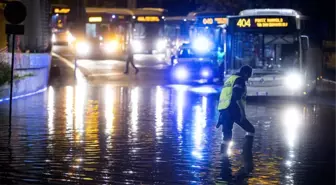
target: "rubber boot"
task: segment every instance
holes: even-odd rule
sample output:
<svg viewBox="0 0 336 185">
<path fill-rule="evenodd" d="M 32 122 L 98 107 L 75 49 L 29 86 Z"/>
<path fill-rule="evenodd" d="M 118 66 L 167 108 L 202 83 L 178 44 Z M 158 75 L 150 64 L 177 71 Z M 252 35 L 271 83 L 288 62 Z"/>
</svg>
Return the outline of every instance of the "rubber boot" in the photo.
<svg viewBox="0 0 336 185">
<path fill-rule="evenodd" d="M 229 143 L 230 142 L 225 142 L 224 140 L 221 144 L 220 148 L 220 152 L 223 157 L 227 157 L 228 155 L 227 151 L 228 153 Z"/>
<path fill-rule="evenodd" d="M 243 147 L 243 151 L 242 156 L 243 154 L 243 159 L 244 169 L 247 174 L 250 174 L 253 170 L 254 166 L 253 161 L 253 156 L 252 152 L 253 142 L 254 137 L 252 136 L 245 136 L 245 139 Z"/>
<path fill-rule="evenodd" d="M 243 167 L 240 168 L 235 175 L 235 179 L 236 183 L 240 183 L 244 182 L 246 178 L 248 178 L 250 174 L 253 170 L 254 166 L 253 165 L 253 160 L 252 149 L 254 136 L 245 136 L 243 147 L 243 151 L 242 155 L 243 161 Z"/>
</svg>

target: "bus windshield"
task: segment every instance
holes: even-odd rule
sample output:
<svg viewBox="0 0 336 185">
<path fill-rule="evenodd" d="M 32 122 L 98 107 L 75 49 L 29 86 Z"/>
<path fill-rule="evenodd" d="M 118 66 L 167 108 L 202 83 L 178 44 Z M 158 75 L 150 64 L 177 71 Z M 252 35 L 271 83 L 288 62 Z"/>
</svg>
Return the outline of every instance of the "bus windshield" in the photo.
<svg viewBox="0 0 336 185">
<path fill-rule="evenodd" d="M 212 58 L 212 57 L 211 53 L 202 53 L 196 52 L 191 48 L 187 47 L 185 48 L 181 48 L 178 53 L 178 57 L 181 58 Z"/>
<path fill-rule="evenodd" d="M 232 41 L 232 52 L 233 68 L 236 69 L 240 68 L 243 65 L 249 65 L 254 68 L 259 69 L 260 72 L 267 70 L 269 73 L 270 71 L 277 72 L 281 72 L 286 69 L 291 68 L 295 68 L 299 67 L 299 44 L 297 41 L 296 35 L 279 35 L 281 34 L 274 35 L 254 33 L 237 32 L 233 34 Z"/>
<path fill-rule="evenodd" d="M 188 30 L 187 26 L 181 25 L 171 24 L 167 24 L 165 27 L 165 33 L 168 38 L 187 38 L 188 36 Z"/>
<path fill-rule="evenodd" d="M 146 39 L 158 37 L 162 37 L 163 35 L 163 26 L 162 24 L 148 23 L 136 23 L 134 26 L 134 35 L 133 33 L 134 39 Z"/>
<path fill-rule="evenodd" d="M 111 24 L 107 23 L 103 23 L 95 24 L 87 23 L 86 26 L 86 33 L 87 37 L 92 38 L 96 38 L 103 37 L 101 38 L 111 37 L 116 34 L 117 34 L 117 27 Z"/>
<path fill-rule="evenodd" d="M 66 29 L 67 23 L 67 15 L 65 14 L 54 14 L 51 19 L 51 26 L 54 30 L 55 31 Z"/>
<path fill-rule="evenodd" d="M 206 27 L 195 27 L 193 30 L 192 36 L 194 37 L 192 38 L 197 38 L 199 36 L 204 36 L 208 38 L 210 40 L 214 40 L 215 36 L 215 29 L 210 28 Z"/>
<path fill-rule="evenodd" d="M 294 16 L 276 16 L 240 16 L 229 18 L 229 22 L 228 33 L 231 38 L 231 42 L 229 47 L 231 51 L 228 51 L 229 59 L 229 67 L 235 70 L 239 68 L 243 65 L 249 65 L 257 70 L 255 72 L 265 73 L 282 72 L 288 71 L 288 69 L 300 68 L 300 53 L 299 36 L 296 24 L 296 20 Z"/>
</svg>

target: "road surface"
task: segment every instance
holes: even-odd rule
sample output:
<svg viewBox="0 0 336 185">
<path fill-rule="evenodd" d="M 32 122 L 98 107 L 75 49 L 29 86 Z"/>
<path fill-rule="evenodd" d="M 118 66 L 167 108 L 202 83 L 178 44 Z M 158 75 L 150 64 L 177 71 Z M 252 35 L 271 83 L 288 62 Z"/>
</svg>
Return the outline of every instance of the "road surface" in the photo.
<svg viewBox="0 0 336 185">
<path fill-rule="evenodd" d="M 223 161 L 218 152 L 222 137 L 220 130 L 215 128 L 218 115 L 216 109 L 220 89 L 213 86 L 193 86 L 171 85 L 164 83 L 164 75 L 158 73 L 156 78 L 149 78 L 148 70 L 156 72 L 166 69 L 148 68 L 139 81 L 134 81 L 135 75 L 128 77 L 120 77 L 119 81 L 103 77 L 94 77 L 88 78 L 79 75 L 77 81 L 73 80 L 73 71 L 63 59 L 54 58 L 53 63 L 61 69 L 61 76 L 53 77 L 47 90 L 40 94 L 13 101 L 13 124 L 8 126 L 8 102 L 0 103 L 0 184 L 174 184 L 215 184 L 218 178 L 224 178 L 229 184 L 233 184 L 234 175 L 241 166 L 241 159 L 240 155 L 244 133 L 238 126 L 234 126 L 233 141 L 229 161 Z M 247 116 L 256 128 L 256 135 L 253 149 L 255 168 L 253 174 L 243 182 L 234 182 L 238 184 L 300 184 L 304 185 L 327 184 L 335 184 L 335 106 L 316 99 L 305 103 L 292 102 L 260 103 L 248 103 L 247 108 Z M 106 74 L 113 67 L 113 72 L 120 73 L 122 62 L 89 61 L 82 66 L 95 66 L 94 70 L 89 70 L 91 74 Z M 70 58 L 63 53 L 63 58 Z M 222 171 L 225 177 L 219 175 Z"/>
</svg>

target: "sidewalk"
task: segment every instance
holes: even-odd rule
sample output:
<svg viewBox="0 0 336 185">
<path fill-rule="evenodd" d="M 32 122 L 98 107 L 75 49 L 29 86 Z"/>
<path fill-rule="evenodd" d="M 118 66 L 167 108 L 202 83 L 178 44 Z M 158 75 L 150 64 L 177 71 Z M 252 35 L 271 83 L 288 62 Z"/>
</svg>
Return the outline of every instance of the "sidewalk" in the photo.
<svg viewBox="0 0 336 185">
<path fill-rule="evenodd" d="M 20 76 L 27 76 L 21 79 L 14 80 L 13 87 L 13 99 L 15 99 L 35 94 L 44 91 L 46 88 L 48 83 L 51 57 L 49 53 L 15 53 L 14 69 L 14 73 Z M 10 86 L 8 82 L 7 84 L 0 86 L 0 102 L 4 101 L 9 99 L 10 93 Z M 0 53 L 3 58 L 5 62 L 9 63 L 11 66 L 11 53 L 4 52 Z"/>
</svg>

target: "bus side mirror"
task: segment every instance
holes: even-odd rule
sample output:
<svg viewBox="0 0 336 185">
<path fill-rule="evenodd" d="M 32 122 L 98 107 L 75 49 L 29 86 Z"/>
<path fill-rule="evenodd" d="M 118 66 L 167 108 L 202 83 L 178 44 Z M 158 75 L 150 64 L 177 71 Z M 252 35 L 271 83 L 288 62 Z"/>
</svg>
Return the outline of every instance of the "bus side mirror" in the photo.
<svg viewBox="0 0 336 185">
<path fill-rule="evenodd" d="M 301 38 L 302 49 L 306 51 L 307 50 L 308 50 L 310 46 L 309 45 L 309 37 L 305 35 L 302 35 Z"/>
</svg>

